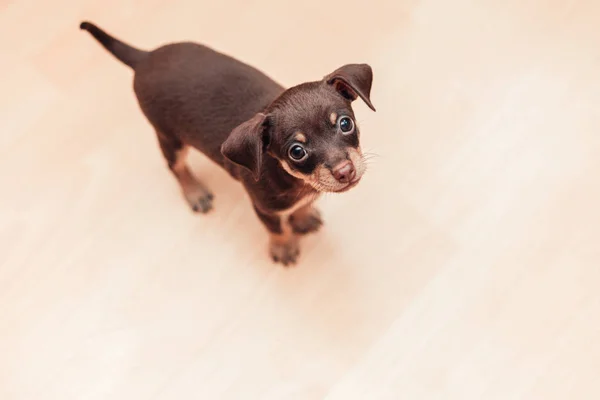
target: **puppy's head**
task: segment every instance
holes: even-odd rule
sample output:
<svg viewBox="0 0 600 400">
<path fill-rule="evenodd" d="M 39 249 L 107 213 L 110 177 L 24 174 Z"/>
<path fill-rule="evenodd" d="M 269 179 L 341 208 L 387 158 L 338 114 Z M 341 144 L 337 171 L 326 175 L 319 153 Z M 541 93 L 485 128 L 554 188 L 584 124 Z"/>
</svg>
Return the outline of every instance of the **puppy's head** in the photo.
<svg viewBox="0 0 600 400">
<path fill-rule="evenodd" d="M 354 186 L 359 182 L 366 169 L 360 148 L 359 131 L 351 105 L 359 96 L 371 109 L 375 110 L 370 100 L 370 92 L 372 81 L 372 70 L 367 64 L 349 64 L 338 69 L 320 81 L 304 83 L 286 90 L 263 112 L 258 114 L 234 129 L 221 148 L 222 154 L 231 161 L 248 169 L 257 181 L 260 177 L 264 157 L 273 157 L 286 172 L 322 192 L 343 192 Z"/>
</svg>

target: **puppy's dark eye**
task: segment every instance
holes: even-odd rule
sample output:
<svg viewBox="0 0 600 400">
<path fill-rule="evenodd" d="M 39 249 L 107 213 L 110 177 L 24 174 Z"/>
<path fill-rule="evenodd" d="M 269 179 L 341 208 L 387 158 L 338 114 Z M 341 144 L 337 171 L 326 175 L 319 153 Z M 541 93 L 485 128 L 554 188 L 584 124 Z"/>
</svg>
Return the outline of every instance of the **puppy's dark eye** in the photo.
<svg viewBox="0 0 600 400">
<path fill-rule="evenodd" d="M 289 151 L 289 155 L 293 160 L 298 161 L 303 160 L 307 155 L 307 153 L 305 149 L 300 145 L 296 144 L 291 147 Z"/>
<path fill-rule="evenodd" d="M 346 134 L 351 133 L 354 129 L 354 123 L 351 118 L 350 118 L 346 116 L 339 119 L 339 126 L 341 131 Z"/>
</svg>

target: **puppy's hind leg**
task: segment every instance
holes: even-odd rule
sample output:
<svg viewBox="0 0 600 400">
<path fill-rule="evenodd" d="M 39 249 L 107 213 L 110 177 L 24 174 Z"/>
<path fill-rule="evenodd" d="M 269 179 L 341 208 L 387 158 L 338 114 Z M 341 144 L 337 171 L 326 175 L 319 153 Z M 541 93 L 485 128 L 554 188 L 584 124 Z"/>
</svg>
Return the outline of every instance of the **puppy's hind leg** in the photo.
<svg viewBox="0 0 600 400">
<path fill-rule="evenodd" d="M 168 137 L 158 132 L 157 133 L 161 149 L 170 169 L 178 180 L 184 196 L 193 211 L 197 212 L 206 213 L 212 209 L 212 203 L 214 196 L 203 183 L 196 179 L 192 174 L 187 165 L 186 160 L 189 148 L 177 139 Z"/>
</svg>

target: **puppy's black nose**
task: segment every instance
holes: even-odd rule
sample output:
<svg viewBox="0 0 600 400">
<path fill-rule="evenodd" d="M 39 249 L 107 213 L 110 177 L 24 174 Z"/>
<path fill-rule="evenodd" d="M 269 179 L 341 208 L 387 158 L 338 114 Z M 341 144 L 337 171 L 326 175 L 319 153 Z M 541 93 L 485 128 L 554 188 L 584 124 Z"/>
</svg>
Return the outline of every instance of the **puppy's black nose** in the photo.
<svg viewBox="0 0 600 400">
<path fill-rule="evenodd" d="M 335 179 L 342 183 L 349 183 L 356 176 L 356 172 L 353 163 L 350 161 L 344 161 L 335 167 L 332 172 Z"/>
</svg>

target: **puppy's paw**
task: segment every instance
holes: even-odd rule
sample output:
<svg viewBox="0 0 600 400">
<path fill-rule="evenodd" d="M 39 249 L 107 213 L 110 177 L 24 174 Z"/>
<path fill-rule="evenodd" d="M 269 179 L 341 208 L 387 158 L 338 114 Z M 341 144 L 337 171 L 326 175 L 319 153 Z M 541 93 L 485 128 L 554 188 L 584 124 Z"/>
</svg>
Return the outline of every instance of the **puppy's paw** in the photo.
<svg viewBox="0 0 600 400">
<path fill-rule="evenodd" d="M 212 193 L 204 190 L 195 190 L 184 193 L 187 201 L 194 212 L 207 213 L 213 209 L 213 201 L 214 197 Z"/>
<path fill-rule="evenodd" d="M 315 207 L 310 207 L 300 212 L 295 213 L 290 216 L 290 223 L 295 234 L 305 234 L 312 233 L 318 231 L 323 224 L 319 211 Z"/>
<path fill-rule="evenodd" d="M 300 252 L 298 242 L 297 240 L 292 240 L 287 242 L 280 242 L 272 241 L 270 245 L 270 253 L 273 261 L 281 263 L 285 266 L 290 266 L 296 263 Z"/>
</svg>

